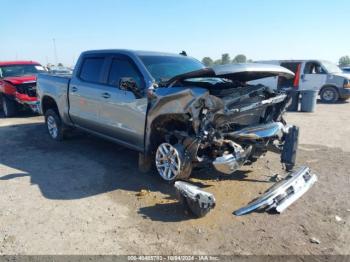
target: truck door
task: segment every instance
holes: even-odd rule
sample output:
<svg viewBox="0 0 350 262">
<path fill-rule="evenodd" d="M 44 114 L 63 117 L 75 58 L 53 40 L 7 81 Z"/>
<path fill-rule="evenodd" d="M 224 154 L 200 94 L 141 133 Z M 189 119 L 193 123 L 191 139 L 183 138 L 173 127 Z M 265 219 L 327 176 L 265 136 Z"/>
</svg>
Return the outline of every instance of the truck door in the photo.
<svg viewBox="0 0 350 262">
<path fill-rule="evenodd" d="M 135 147 L 140 149 L 144 147 L 144 138 L 147 103 L 147 97 L 137 98 L 132 91 L 122 90 L 119 87 L 120 79 L 125 77 L 132 78 L 136 83 L 138 88 L 143 89 L 145 88 L 145 83 L 142 75 L 132 60 L 128 56 L 122 55 L 118 55 L 110 58 L 107 82 L 105 86 L 101 89 L 101 93 L 99 97 L 100 101 L 100 120 L 103 124 L 100 130 L 103 134 L 114 138 L 118 140 L 122 143 L 126 143 L 130 146 Z"/>
<path fill-rule="evenodd" d="M 83 58 L 80 69 L 72 79 L 69 88 L 69 111 L 71 119 L 75 124 L 83 128 L 95 131 L 98 130 L 100 123 L 99 113 L 100 109 L 100 98 L 102 91 L 103 93 L 102 87 L 107 59 L 106 56 L 87 56 Z"/>
<path fill-rule="evenodd" d="M 299 86 L 299 90 L 318 90 L 326 83 L 327 77 L 327 73 L 320 63 L 316 61 L 309 61 L 304 64 L 304 69 L 303 67 Z"/>
</svg>

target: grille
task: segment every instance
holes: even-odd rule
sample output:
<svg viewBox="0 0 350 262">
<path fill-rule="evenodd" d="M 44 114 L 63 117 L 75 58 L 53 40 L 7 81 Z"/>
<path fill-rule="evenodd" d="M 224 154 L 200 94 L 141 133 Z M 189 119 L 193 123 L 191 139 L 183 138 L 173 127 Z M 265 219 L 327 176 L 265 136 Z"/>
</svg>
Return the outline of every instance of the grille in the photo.
<svg viewBox="0 0 350 262">
<path fill-rule="evenodd" d="M 26 94 L 31 97 L 36 97 L 36 82 L 33 82 L 29 83 L 25 83 L 17 85 L 16 86 L 18 92 L 22 94 Z"/>
</svg>

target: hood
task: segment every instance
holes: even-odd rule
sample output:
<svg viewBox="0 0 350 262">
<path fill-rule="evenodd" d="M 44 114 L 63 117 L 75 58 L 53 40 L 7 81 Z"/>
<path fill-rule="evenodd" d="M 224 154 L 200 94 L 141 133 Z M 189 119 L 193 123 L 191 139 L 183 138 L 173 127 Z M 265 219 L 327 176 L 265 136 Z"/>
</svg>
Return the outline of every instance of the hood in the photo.
<svg viewBox="0 0 350 262">
<path fill-rule="evenodd" d="M 175 82 L 193 78 L 197 78 L 216 77 L 229 79 L 235 81 L 246 82 L 263 78 L 270 77 L 280 76 L 285 77 L 289 79 L 294 77 L 294 73 L 291 71 L 283 67 L 275 65 L 255 63 L 249 63 L 245 64 L 233 64 L 221 65 L 215 66 L 211 68 L 206 68 L 176 76 L 169 80 L 168 83 L 171 87 Z"/>
<path fill-rule="evenodd" d="M 342 77 L 348 79 L 350 79 L 350 73 L 346 73 L 345 72 L 341 73 L 331 73 L 331 75 Z"/>
<path fill-rule="evenodd" d="M 17 85 L 29 82 L 35 82 L 36 80 L 36 76 L 32 75 L 30 76 L 21 76 L 11 77 L 7 77 L 3 78 L 3 80 L 9 82 L 14 85 Z"/>
</svg>

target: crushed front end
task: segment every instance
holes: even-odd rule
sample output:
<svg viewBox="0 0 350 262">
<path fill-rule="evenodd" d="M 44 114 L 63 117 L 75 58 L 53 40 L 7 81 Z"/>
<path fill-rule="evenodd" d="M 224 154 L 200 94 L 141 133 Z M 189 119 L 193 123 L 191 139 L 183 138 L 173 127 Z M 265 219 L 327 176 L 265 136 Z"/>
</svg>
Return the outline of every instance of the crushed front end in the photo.
<svg viewBox="0 0 350 262">
<path fill-rule="evenodd" d="M 253 163 L 268 151 L 272 151 L 281 155 L 281 161 L 287 171 L 294 167 L 298 143 L 299 127 L 288 125 L 282 117 L 290 102 L 290 98 L 286 93 L 261 85 L 250 85 L 249 81 L 267 77 L 292 77 L 293 73 L 286 69 L 277 66 L 248 64 L 249 65 L 232 65 L 224 66 L 214 69 L 209 68 L 178 76 L 170 80 L 165 88 L 159 88 L 155 97 L 150 106 L 147 123 L 150 136 L 146 140 L 146 147 L 150 148 L 151 143 L 158 146 L 156 153 L 156 166 L 163 179 L 170 181 L 188 178 L 193 166 L 212 166 L 221 173 L 230 174 L 241 168 L 242 165 Z"/>
</svg>

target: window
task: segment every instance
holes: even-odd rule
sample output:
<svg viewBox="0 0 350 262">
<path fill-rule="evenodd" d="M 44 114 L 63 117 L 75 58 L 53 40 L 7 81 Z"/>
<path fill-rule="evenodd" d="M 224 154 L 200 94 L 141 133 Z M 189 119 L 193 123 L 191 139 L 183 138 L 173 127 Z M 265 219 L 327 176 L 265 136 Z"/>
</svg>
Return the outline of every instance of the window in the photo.
<svg viewBox="0 0 350 262">
<path fill-rule="evenodd" d="M 134 65 L 126 58 L 115 58 L 117 59 L 113 59 L 111 66 L 109 75 L 108 80 L 108 84 L 114 86 L 119 86 L 120 79 L 126 77 L 134 79 L 137 85 L 137 87 L 142 87 L 142 78 L 140 74 Z"/>
<path fill-rule="evenodd" d="M 168 80 L 177 75 L 178 75 L 205 68 L 205 66 L 200 62 L 192 58 L 183 56 L 160 56 L 154 55 L 156 56 L 140 56 L 140 58 L 146 67 L 153 77 L 157 82 L 163 82 Z"/>
<path fill-rule="evenodd" d="M 325 70 L 322 67 L 319 63 L 313 62 L 309 62 L 307 63 L 306 63 L 304 71 L 305 74 L 326 74 Z"/>
<path fill-rule="evenodd" d="M 13 65 L 1 66 L 0 69 L 0 77 L 13 77 L 17 76 L 34 75 L 40 73 L 46 72 L 46 71 L 41 65 L 37 64 L 26 64 L 24 65 Z"/>
<path fill-rule="evenodd" d="M 80 74 L 80 78 L 85 81 L 90 82 L 98 83 L 101 82 L 100 80 L 104 62 L 104 58 L 100 57 L 101 58 L 87 58 L 84 60 Z"/>
</svg>

